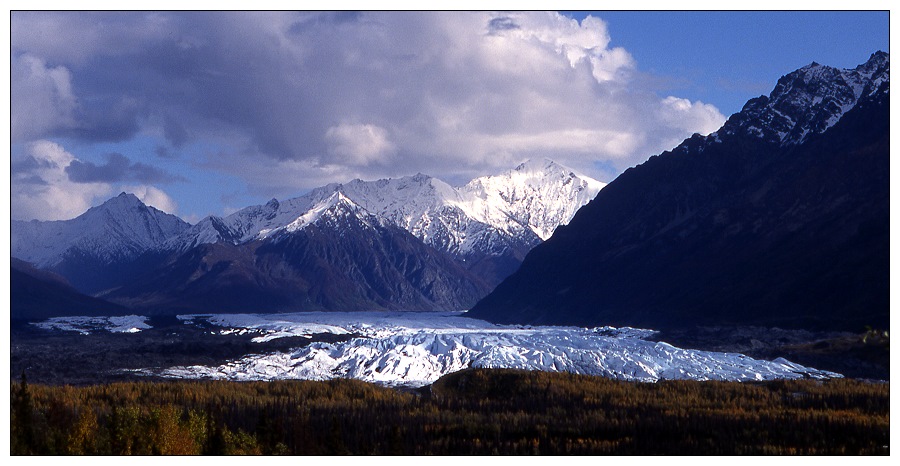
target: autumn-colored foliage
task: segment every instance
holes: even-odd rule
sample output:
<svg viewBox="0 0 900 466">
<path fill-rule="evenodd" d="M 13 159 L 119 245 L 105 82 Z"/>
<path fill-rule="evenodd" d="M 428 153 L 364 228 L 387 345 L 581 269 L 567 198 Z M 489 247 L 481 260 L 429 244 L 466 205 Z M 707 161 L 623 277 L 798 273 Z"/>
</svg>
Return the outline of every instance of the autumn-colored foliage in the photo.
<svg viewBox="0 0 900 466">
<path fill-rule="evenodd" d="M 29 385 L 23 380 L 12 385 L 12 454 L 110 454 L 114 455 L 273 454 L 727 454 L 889 454 L 889 384 L 846 380 L 752 383 L 677 381 L 637 383 L 568 374 L 503 370 L 467 370 L 447 376 L 419 392 L 405 392 L 351 380 L 330 381 L 121 383 L 81 387 Z"/>
</svg>

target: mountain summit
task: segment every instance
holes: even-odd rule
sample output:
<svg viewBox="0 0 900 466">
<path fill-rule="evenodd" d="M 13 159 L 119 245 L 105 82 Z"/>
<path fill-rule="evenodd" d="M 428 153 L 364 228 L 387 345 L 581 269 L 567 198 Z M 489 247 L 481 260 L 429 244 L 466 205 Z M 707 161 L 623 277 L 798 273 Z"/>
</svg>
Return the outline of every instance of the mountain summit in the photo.
<svg viewBox="0 0 900 466">
<path fill-rule="evenodd" d="M 62 221 L 13 221 L 11 225 L 11 255 L 42 268 L 52 270 L 65 276 L 79 291 L 92 293 L 110 286 L 114 280 L 103 270 L 116 269 L 130 263 L 147 251 L 163 244 L 170 238 L 186 230 L 190 225 L 177 217 L 146 205 L 133 194 L 123 192 L 73 219 Z"/>
<path fill-rule="evenodd" d="M 37 221 L 13 221 L 11 244 L 13 256 L 43 267 L 52 267 L 63 261 L 65 257 L 78 254 L 91 256 L 106 261 L 128 258 L 161 244 L 174 235 L 186 229 L 189 225 L 177 217 L 145 205 L 135 195 L 124 192 L 115 197 L 71 220 L 43 222 Z"/>
<path fill-rule="evenodd" d="M 719 131 L 713 135 L 714 140 L 719 134 L 726 135 L 744 134 L 758 137 L 783 146 L 801 144 L 810 137 L 822 133 L 830 128 L 861 101 L 872 97 L 876 94 L 886 92 L 889 84 L 889 58 L 886 52 L 875 52 L 867 62 L 853 69 L 840 69 L 813 63 L 780 78 L 770 96 L 762 96 L 748 101 L 740 112 L 732 116 Z"/>
<path fill-rule="evenodd" d="M 887 325 L 889 314 L 889 56 L 881 51 L 855 69 L 840 70 L 815 63 L 782 77 L 770 95 L 751 100 L 715 134 L 693 137 L 617 177 L 548 240 L 531 251 L 519 269 L 472 309 L 468 315 L 504 323 L 641 326 L 657 329 L 703 325 L 741 324 L 850 330 Z"/>
<path fill-rule="evenodd" d="M 423 174 L 368 182 L 359 180 L 319 187 L 300 197 L 245 208 L 225 217 L 207 217 L 193 226 L 141 203 L 134 195 L 124 193 L 72 220 L 57 222 L 13 222 L 13 256 L 59 273 L 81 292 L 99 296 L 149 313 L 229 311 L 244 312 L 315 310 L 461 310 L 469 307 L 518 267 L 525 254 L 597 194 L 603 184 L 548 160 L 526 162 L 500 175 L 478 178 L 460 188 Z"/>
<path fill-rule="evenodd" d="M 555 228 L 568 222 L 577 210 L 593 198 L 605 184 L 546 159 L 539 161 L 528 161 L 502 174 L 477 178 L 462 187 L 454 187 L 439 179 L 421 174 L 394 179 L 371 181 L 354 180 L 343 184 L 331 184 L 314 190 L 303 196 L 282 201 L 274 199 L 263 205 L 247 207 L 226 217 L 208 217 L 168 242 L 164 247 L 183 251 L 201 244 L 224 242 L 237 245 L 268 238 L 287 231 L 295 231 L 311 224 L 308 220 L 337 194 L 368 212 L 405 230 L 428 245 L 457 259 L 493 286 L 514 271 L 529 250 L 551 235 Z"/>
<path fill-rule="evenodd" d="M 382 310 L 442 310 L 467 308 L 490 290 L 486 285 L 451 258 L 428 246 L 405 230 L 367 211 L 339 192 L 334 192 L 292 221 L 272 231 L 263 231 L 254 239 L 237 243 L 218 241 L 199 244 L 182 253 L 171 253 L 156 267 L 103 296 L 112 301 L 156 313 L 223 312 L 256 312 Z M 272 213 L 271 202 L 267 209 L 251 211 L 256 214 Z"/>
</svg>

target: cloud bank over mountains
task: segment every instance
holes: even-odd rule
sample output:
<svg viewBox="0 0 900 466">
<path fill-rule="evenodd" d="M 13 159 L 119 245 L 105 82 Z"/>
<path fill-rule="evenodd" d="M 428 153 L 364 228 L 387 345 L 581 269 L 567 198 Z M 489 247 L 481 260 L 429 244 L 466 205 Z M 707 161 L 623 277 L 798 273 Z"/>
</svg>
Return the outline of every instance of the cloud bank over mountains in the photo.
<svg viewBox="0 0 900 466">
<path fill-rule="evenodd" d="M 289 12 L 13 12 L 11 25 L 12 61 L 13 218 L 71 218 L 99 198 L 126 185 L 142 187 L 171 208 L 176 204 L 164 191 L 171 183 L 195 182 L 190 170 L 210 170 L 243 180 L 247 192 L 286 196 L 330 182 L 409 175 L 418 171 L 458 182 L 532 158 L 547 157 L 608 182 L 610 166 L 618 172 L 675 145 L 695 132 L 716 131 L 726 118 L 711 104 L 658 94 L 627 50 L 612 47 L 604 21 L 591 16 L 579 22 L 553 12 L 431 12 L 299 13 Z M 73 149 L 93 145 L 115 146 L 115 152 L 88 161 Z M 137 153 L 128 145 L 139 138 L 154 140 L 155 150 Z"/>
</svg>

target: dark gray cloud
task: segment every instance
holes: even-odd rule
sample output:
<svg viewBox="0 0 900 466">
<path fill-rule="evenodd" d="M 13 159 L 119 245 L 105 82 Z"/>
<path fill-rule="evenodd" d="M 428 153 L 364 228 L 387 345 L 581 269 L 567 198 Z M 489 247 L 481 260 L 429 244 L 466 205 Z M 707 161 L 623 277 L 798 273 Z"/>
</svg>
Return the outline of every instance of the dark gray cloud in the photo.
<svg viewBox="0 0 900 466">
<path fill-rule="evenodd" d="M 40 176 L 36 174 L 31 174 L 23 176 L 16 177 L 16 182 L 27 185 L 35 185 L 46 186 L 50 184 Z"/>
<path fill-rule="evenodd" d="M 165 137 L 173 147 L 177 148 L 181 147 L 190 139 L 188 130 L 175 118 L 170 116 L 165 116 L 163 128 Z"/>
<path fill-rule="evenodd" d="M 512 18 L 506 17 L 497 17 L 490 20 L 488 24 L 488 29 L 492 32 L 504 31 L 516 29 L 520 29 L 520 27 L 516 24 Z"/>
<path fill-rule="evenodd" d="M 29 155 L 13 159 L 10 166 L 12 175 L 28 174 L 41 169 L 48 169 L 59 168 L 54 161 L 51 160 L 39 159 Z"/>
<path fill-rule="evenodd" d="M 172 151 L 167 147 L 163 145 L 159 145 L 154 149 L 154 153 L 159 157 L 169 159 L 176 158 L 177 154 Z"/>
<path fill-rule="evenodd" d="M 77 159 L 72 161 L 65 171 L 68 176 L 70 181 L 81 183 L 104 182 L 116 182 L 125 179 L 128 173 L 131 164 L 129 160 L 121 154 L 114 153 L 108 155 L 108 160 L 106 164 L 98 166 L 91 162 L 84 162 Z"/>
<path fill-rule="evenodd" d="M 116 153 L 109 153 L 105 164 L 97 165 L 88 161 L 74 160 L 64 169 L 69 180 L 78 183 L 114 183 L 128 181 L 135 181 L 143 183 L 167 183 L 175 181 L 184 181 L 183 177 L 171 174 L 161 169 L 139 162 L 132 162 L 122 154 Z"/>
<path fill-rule="evenodd" d="M 332 12 L 318 12 L 312 17 L 306 17 L 301 20 L 293 22 L 288 28 L 288 32 L 295 34 L 302 33 L 311 27 L 320 27 L 323 25 L 335 25 L 345 23 L 352 23 L 361 21 L 364 17 L 363 12 L 357 11 L 336 11 Z"/>
<path fill-rule="evenodd" d="M 126 141 L 136 136 L 141 129 L 140 120 L 143 109 L 139 107 L 140 103 L 124 97 L 105 95 L 95 95 L 80 101 L 80 107 L 75 116 L 80 124 L 74 127 L 61 131 L 60 135 L 71 137 L 90 142 L 119 142 Z"/>
</svg>

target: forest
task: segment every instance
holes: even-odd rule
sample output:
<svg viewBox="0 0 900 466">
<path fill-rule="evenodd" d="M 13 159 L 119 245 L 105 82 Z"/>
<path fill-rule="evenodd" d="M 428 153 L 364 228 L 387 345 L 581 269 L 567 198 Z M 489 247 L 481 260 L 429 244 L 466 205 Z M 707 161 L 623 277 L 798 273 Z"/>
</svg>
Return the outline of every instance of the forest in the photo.
<svg viewBox="0 0 900 466">
<path fill-rule="evenodd" d="M 29 384 L 26 375 L 11 384 L 11 454 L 16 455 L 569 455 L 596 454 L 643 455 L 776 454 L 889 454 L 889 384 L 846 379 L 781 381 L 756 383 L 679 381 L 637 383 L 563 373 L 470 369 L 449 375 L 417 391 L 387 388 L 354 380 L 250 382 L 208 381 L 130 382 L 83 386 Z"/>
</svg>

